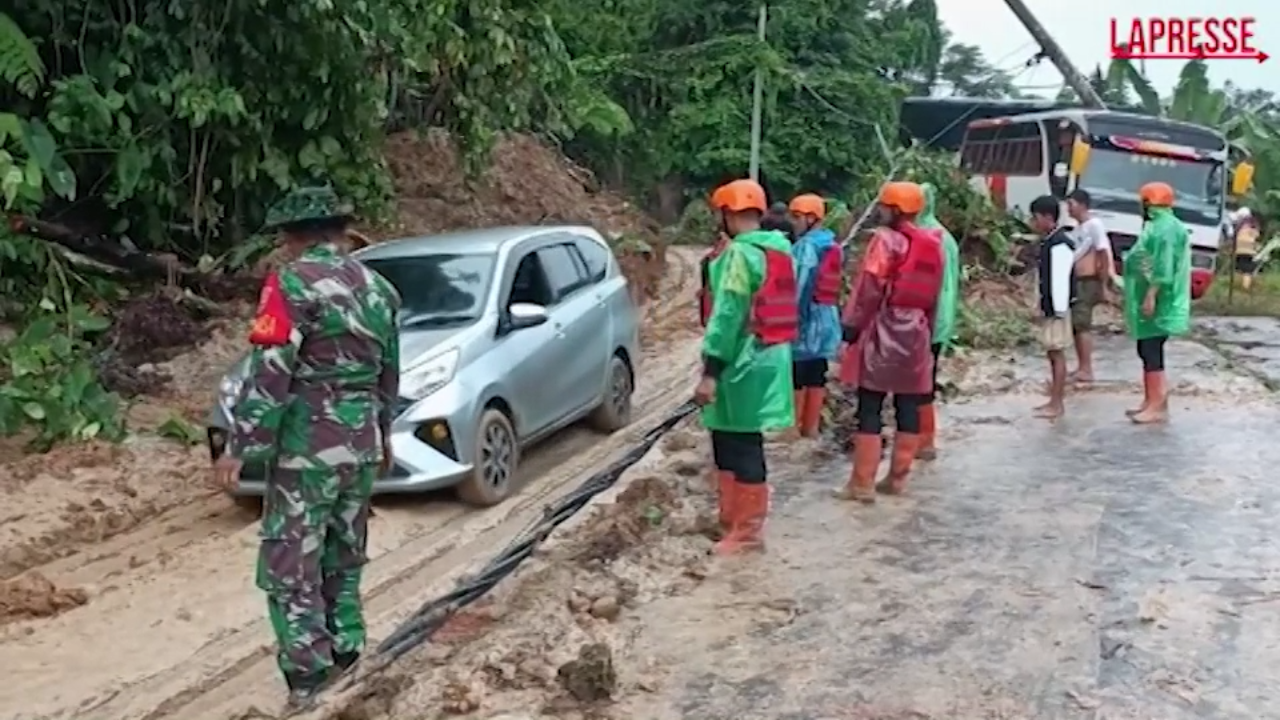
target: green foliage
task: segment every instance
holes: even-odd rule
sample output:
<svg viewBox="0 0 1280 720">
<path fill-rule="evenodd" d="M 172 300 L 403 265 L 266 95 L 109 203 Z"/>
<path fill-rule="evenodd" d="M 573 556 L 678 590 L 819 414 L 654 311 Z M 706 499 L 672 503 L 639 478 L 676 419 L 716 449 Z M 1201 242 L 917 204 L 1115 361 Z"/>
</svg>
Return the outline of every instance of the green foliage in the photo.
<svg viewBox="0 0 1280 720">
<path fill-rule="evenodd" d="M 8 14 L 0 13 L 0 88 L 7 84 L 24 96 L 29 98 L 35 95 L 44 78 L 45 69 L 35 45 Z"/>
<path fill-rule="evenodd" d="M 950 153 L 931 151 L 918 146 L 901 151 L 897 160 L 900 170 L 899 177 L 917 182 L 932 182 L 937 188 L 937 217 L 959 242 L 974 241 L 982 243 L 988 249 L 994 269 L 1005 272 L 1018 262 L 1014 236 L 1020 230 L 1018 221 L 992 204 L 988 198 L 970 185 L 969 180 L 956 166 L 954 158 Z M 874 196 L 869 193 L 864 196 L 866 202 L 870 202 Z"/>
<path fill-rule="evenodd" d="M 119 421 L 119 398 L 102 387 L 88 358 L 89 345 L 86 336 L 106 329 L 107 321 L 90 313 L 83 306 L 74 306 L 65 313 L 53 313 L 53 304 L 48 302 L 40 315 L 0 349 L 0 435 L 13 435 L 28 429 L 35 431 L 32 444 L 35 449 L 46 450 L 60 440 L 120 439 L 125 431 Z"/>
</svg>

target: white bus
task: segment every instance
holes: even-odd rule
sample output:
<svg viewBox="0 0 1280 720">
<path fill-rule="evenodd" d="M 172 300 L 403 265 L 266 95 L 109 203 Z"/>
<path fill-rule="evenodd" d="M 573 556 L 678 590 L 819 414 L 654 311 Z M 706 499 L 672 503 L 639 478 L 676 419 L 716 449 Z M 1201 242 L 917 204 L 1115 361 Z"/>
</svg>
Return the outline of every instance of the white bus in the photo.
<svg viewBox="0 0 1280 720">
<path fill-rule="evenodd" d="M 986 193 L 997 206 L 1025 217 L 1032 200 L 1047 193 L 1061 198 L 1078 186 L 1091 194 L 1094 211 L 1106 224 L 1117 258 L 1132 246 L 1142 226 L 1138 189 L 1147 182 L 1167 182 L 1176 192 L 1175 215 L 1189 227 L 1192 247 L 1192 297 L 1201 297 L 1211 283 L 1223 230 L 1228 170 L 1228 142 L 1217 130 L 1186 123 L 1115 111 L 1084 109 L 1065 109 L 972 121 L 968 126 L 960 153 L 960 167 L 971 176 L 974 187 Z M 1233 176 L 1231 192 L 1238 195 L 1247 191 L 1253 167 L 1241 162 Z"/>
</svg>

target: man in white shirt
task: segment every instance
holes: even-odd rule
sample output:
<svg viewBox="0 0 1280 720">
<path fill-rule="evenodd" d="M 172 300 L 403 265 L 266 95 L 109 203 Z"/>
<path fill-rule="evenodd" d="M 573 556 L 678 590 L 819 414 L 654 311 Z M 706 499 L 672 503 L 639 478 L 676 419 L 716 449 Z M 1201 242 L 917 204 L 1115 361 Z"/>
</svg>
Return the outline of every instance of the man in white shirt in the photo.
<svg viewBox="0 0 1280 720">
<path fill-rule="evenodd" d="M 1110 241 L 1103 222 L 1090 214 L 1091 198 L 1084 189 L 1076 189 L 1067 196 L 1067 212 L 1076 223 L 1074 261 L 1077 296 L 1071 312 L 1074 343 L 1078 361 L 1077 368 L 1068 378 L 1078 383 L 1091 383 L 1094 379 L 1092 362 L 1093 346 L 1093 312 L 1096 305 L 1109 301 L 1114 265 Z"/>
<path fill-rule="evenodd" d="M 1042 238 L 1038 261 L 1039 276 L 1038 311 L 1041 341 L 1050 363 L 1051 376 L 1049 401 L 1034 410 L 1036 417 L 1054 419 L 1064 414 L 1064 401 L 1067 378 L 1065 351 L 1072 343 L 1072 323 L 1070 315 L 1075 294 L 1073 241 L 1066 229 L 1058 225 L 1060 206 L 1056 197 L 1046 195 L 1035 199 L 1030 206 L 1030 225 Z"/>
</svg>

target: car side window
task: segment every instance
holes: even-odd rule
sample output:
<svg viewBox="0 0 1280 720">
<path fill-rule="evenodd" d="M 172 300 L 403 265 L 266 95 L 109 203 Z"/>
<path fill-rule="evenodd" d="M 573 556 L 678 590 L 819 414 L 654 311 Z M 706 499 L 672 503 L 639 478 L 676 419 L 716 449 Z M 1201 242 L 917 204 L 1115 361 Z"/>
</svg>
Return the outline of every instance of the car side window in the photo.
<svg viewBox="0 0 1280 720">
<path fill-rule="evenodd" d="M 545 274 L 538 253 L 530 252 L 521 259 L 513 275 L 512 284 L 506 305 L 507 309 L 514 303 L 528 303 L 546 307 L 555 303 L 555 296 Z"/>
<path fill-rule="evenodd" d="M 542 248 L 536 252 L 540 263 L 545 272 L 553 294 L 557 301 L 564 298 L 588 284 L 573 253 L 571 246 L 564 244 Z"/>
<path fill-rule="evenodd" d="M 589 238 L 576 238 L 574 244 L 586 265 L 587 275 L 591 283 L 600 282 L 606 277 L 611 253 L 608 248 Z"/>
</svg>

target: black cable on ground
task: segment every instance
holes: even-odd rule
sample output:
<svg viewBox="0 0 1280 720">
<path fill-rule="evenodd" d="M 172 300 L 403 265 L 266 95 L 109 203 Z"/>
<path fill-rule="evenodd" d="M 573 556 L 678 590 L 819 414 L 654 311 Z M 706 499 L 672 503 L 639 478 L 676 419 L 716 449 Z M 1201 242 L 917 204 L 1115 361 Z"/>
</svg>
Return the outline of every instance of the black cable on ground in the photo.
<svg viewBox="0 0 1280 720">
<path fill-rule="evenodd" d="M 556 501 L 544 507 L 542 517 L 512 540 L 505 549 L 477 572 L 461 581 L 453 591 L 423 604 L 379 645 L 370 660 L 377 669 L 383 668 L 429 639 L 451 615 L 482 597 L 532 555 L 554 530 L 588 504 L 593 498 L 614 485 L 625 470 L 635 464 L 668 432 L 697 409 L 697 405 L 691 401 L 681 406 L 643 436 L 639 443 L 604 469 L 587 478 L 578 488 Z"/>
</svg>

